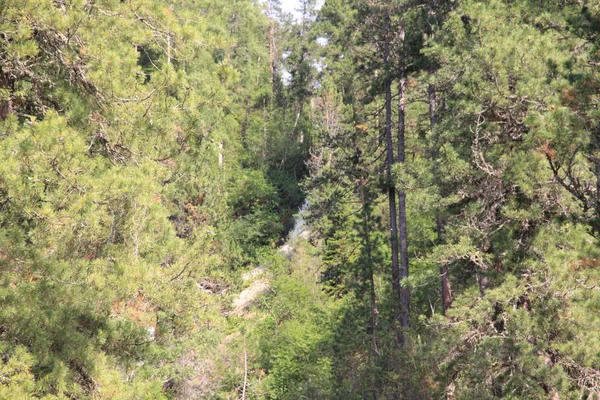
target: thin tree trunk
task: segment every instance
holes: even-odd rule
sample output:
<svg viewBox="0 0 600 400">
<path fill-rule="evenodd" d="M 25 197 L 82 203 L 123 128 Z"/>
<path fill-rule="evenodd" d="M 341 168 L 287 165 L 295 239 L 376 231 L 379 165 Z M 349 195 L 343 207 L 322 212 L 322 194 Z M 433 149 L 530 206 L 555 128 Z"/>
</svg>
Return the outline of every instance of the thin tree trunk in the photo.
<svg viewBox="0 0 600 400">
<path fill-rule="evenodd" d="M 409 276 L 408 239 L 407 226 L 406 203 L 406 193 L 404 189 L 398 189 L 399 205 L 398 203 L 400 251 L 400 280 L 406 280 Z M 406 82 L 405 69 L 403 55 L 401 55 L 400 64 L 398 115 L 398 163 L 403 164 L 405 161 L 405 135 L 406 131 L 405 118 L 406 96 Z M 400 324 L 403 331 L 409 326 L 410 306 L 410 289 L 406 286 L 400 288 L 400 301 L 401 305 L 400 316 Z M 404 42 L 404 28 L 401 28 L 400 35 L 401 42 Z M 406 336 L 403 332 L 402 339 L 402 344 L 406 345 Z"/>
<path fill-rule="evenodd" d="M 398 306 L 401 300 L 400 271 L 398 256 L 398 238 L 396 208 L 396 191 L 393 183 L 392 168 L 394 161 L 392 133 L 392 100 L 391 89 L 392 85 L 390 51 L 390 21 L 389 14 L 385 14 L 385 31 L 384 54 L 386 79 L 385 82 L 385 134 L 387 150 L 386 168 L 388 183 L 388 194 L 390 218 L 390 235 L 392 259 L 392 288 L 394 296 L 394 319 L 396 323 L 400 320 L 401 308 Z M 396 339 L 401 339 L 401 335 L 398 331 Z"/>
<path fill-rule="evenodd" d="M 271 2 L 269 5 L 269 46 L 270 66 L 270 70 L 272 81 L 274 81 L 274 62 L 275 58 L 274 53 L 275 53 L 274 38 L 274 30 L 273 11 L 273 7 Z"/>
<path fill-rule="evenodd" d="M 476 280 L 478 284 L 481 296 L 485 296 L 485 292 L 487 289 L 489 285 L 489 279 L 487 275 L 487 269 L 481 268 L 479 265 L 476 274 Z"/>
<path fill-rule="evenodd" d="M 596 218 L 600 218 L 600 160 L 596 160 L 595 164 L 596 182 L 596 202 L 595 206 L 596 210 Z"/>
<path fill-rule="evenodd" d="M 439 136 L 436 129 L 437 119 L 437 107 L 436 90 L 435 85 L 429 83 L 428 90 L 429 113 L 430 121 L 430 127 L 433 137 L 434 144 L 433 157 L 433 169 L 434 181 L 439 190 L 440 185 L 439 166 Z M 442 306 L 442 314 L 444 315 L 450 307 L 452 303 L 452 297 L 448 266 L 445 264 L 440 264 L 440 271 L 441 296 Z M 436 227 L 438 244 L 443 243 L 443 234 L 444 228 L 442 218 L 439 211 L 436 216 Z"/>
<path fill-rule="evenodd" d="M 275 20 L 274 15 L 273 4 L 271 0 L 269 3 L 269 44 L 270 66 L 271 81 L 272 89 L 272 94 L 274 99 L 277 94 L 277 79 L 276 74 L 277 72 L 275 64 L 276 47 L 275 42 Z"/>
<path fill-rule="evenodd" d="M 268 140 L 267 119 L 267 109 L 266 104 L 263 104 L 263 117 L 262 121 L 263 125 L 263 135 L 262 154 L 263 162 L 265 162 L 266 164 L 267 158 L 267 144 Z"/>
</svg>

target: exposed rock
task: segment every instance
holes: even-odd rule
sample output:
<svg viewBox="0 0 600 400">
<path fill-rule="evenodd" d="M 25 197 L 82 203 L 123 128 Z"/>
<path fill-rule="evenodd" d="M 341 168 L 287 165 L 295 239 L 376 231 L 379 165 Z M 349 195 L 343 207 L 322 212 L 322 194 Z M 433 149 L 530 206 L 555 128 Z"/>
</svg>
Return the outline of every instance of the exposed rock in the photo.
<svg viewBox="0 0 600 400">
<path fill-rule="evenodd" d="M 279 249 L 279 253 L 280 252 L 285 255 L 288 259 L 291 259 L 293 255 L 294 251 L 294 248 L 290 245 L 286 243 Z"/>
<path fill-rule="evenodd" d="M 233 315 L 241 315 L 245 309 L 247 309 L 258 297 L 260 295 L 266 292 L 270 288 L 269 283 L 266 279 L 263 279 L 255 281 L 247 288 L 240 293 L 238 297 L 234 300 L 233 304 L 234 308 Z"/>
<path fill-rule="evenodd" d="M 297 236 L 300 238 L 304 240 L 308 240 L 310 239 L 311 231 L 309 230 L 304 230 Z"/>
<path fill-rule="evenodd" d="M 252 270 L 243 274 L 242 275 L 241 277 L 243 281 L 248 281 L 253 279 L 263 274 L 266 269 L 266 266 L 260 266 Z"/>
</svg>

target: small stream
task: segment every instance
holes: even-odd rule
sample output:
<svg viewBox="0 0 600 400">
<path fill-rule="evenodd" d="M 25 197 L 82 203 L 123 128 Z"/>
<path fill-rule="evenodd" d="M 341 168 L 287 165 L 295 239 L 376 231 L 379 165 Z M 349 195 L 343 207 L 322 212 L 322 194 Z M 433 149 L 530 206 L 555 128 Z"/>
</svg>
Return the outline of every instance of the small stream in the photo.
<svg viewBox="0 0 600 400">
<path fill-rule="evenodd" d="M 258 296 L 269 290 L 269 279 L 263 276 L 267 268 L 266 266 L 262 265 L 241 275 L 242 281 L 252 281 L 252 283 L 237 296 L 233 302 L 233 315 L 243 315 L 247 309 L 255 300 Z M 286 241 L 278 250 L 289 259 L 293 258 L 294 250 L 292 243 L 306 231 L 307 227 L 302 214 L 308 209 L 309 205 L 308 201 L 304 201 L 294 219 L 294 227 L 290 232 Z"/>
<path fill-rule="evenodd" d="M 303 217 L 303 213 L 308 209 L 309 205 L 308 200 L 305 200 L 294 219 L 294 228 L 290 231 L 289 236 L 287 243 L 294 241 L 305 229 L 306 231 L 306 226 L 305 221 Z"/>
</svg>

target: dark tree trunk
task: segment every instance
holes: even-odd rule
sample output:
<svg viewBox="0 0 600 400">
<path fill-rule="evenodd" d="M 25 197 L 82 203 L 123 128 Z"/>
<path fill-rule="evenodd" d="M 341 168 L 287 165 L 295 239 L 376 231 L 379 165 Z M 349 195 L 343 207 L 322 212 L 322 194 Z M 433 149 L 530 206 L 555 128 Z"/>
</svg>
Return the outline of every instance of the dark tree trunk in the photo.
<svg viewBox="0 0 600 400">
<path fill-rule="evenodd" d="M 0 104 L 0 120 L 4 119 L 9 115 L 13 114 L 14 110 L 13 109 L 13 102 L 11 99 Z"/>
<path fill-rule="evenodd" d="M 600 220 L 600 160 L 596 160 L 595 162 L 596 184 L 596 197 L 595 202 L 596 218 Z"/>
<path fill-rule="evenodd" d="M 400 260 L 400 280 L 406 280 L 409 275 L 408 240 L 406 206 L 406 191 L 401 187 L 398 191 L 399 203 L 399 218 Z M 399 90 L 398 113 L 398 163 L 403 164 L 405 161 L 405 135 L 406 131 L 405 118 L 406 96 L 406 81 L 404 59 L 401 54 L 399 73 Z M 409 326 L 410 306 L 410 289 L 406 286 L 400 288 L 400 324 L 403 331 Z M 404 42 L 404 28 L 400 29 L 400 41 Z M 406 344 L 406 335 L 402 334 L 402 345 Z"/>
<path fill-rule="evenodd" d="M 385 86 L 385 133 L 387 152 L 386 165 L 390 219 L 390 235 L 392 259 L 392 287 L 394 298 L 395 311 L 394 316 L 395 322 L 399 321 L 401 317 L 401 307 L 399 307 L 401 300 L 400 271 L 398 255 L 398 237 L 396 207 L 396 190 L 393 182 L 392 169 L 394 162 L 392 131 L 392 97 L 391 93 L 392 87 L 390 45 L 390 21 L 389 14 L 385 14 L 385 32 L 384 49 L 385 71 L 386 75 Z M 396 338 L 400 339 L 402 335 L 398 334 Z"/>
</svg>

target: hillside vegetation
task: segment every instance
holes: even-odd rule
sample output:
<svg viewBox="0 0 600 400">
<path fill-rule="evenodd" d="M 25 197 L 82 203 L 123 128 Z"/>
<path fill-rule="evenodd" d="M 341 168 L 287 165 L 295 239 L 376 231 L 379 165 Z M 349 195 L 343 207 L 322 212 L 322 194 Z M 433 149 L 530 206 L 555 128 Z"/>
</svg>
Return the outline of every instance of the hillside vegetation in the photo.
<svg viewBox="0 0 600 400">
<path fill-rule="evenodd" d="M 285 14 L 278 0 L 1 0 L 0 5 L 0 399 L 390 399 L 599 399 L 600 391 L 600 4 L 594 0 L 352 0 L 300 1 L 298 15 Z"/>
</svg>

